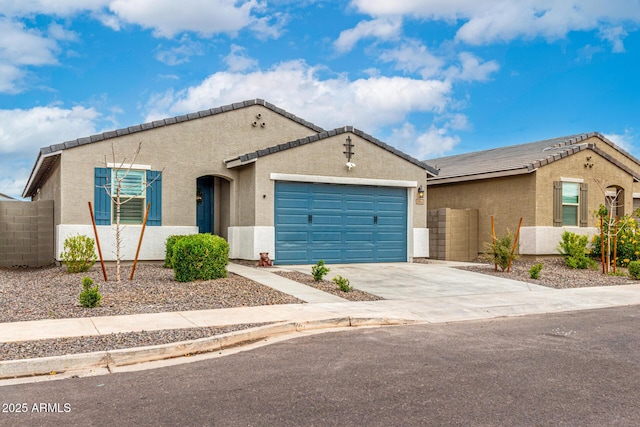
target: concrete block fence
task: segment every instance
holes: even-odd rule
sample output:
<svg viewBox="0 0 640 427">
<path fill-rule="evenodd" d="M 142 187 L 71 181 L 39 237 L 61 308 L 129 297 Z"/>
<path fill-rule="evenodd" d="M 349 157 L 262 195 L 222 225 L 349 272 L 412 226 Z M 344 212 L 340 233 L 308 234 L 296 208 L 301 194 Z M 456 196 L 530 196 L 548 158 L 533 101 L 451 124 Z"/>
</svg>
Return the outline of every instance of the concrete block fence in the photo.
<svg viewBox="0 0 640 427">
<path fill-rule="evenodd" d="M 41 267 L 54 263 L 54 203 L 50 200 L 33 202 L 11 201 L 0 201 L 0 267 Z"/>
</svg>

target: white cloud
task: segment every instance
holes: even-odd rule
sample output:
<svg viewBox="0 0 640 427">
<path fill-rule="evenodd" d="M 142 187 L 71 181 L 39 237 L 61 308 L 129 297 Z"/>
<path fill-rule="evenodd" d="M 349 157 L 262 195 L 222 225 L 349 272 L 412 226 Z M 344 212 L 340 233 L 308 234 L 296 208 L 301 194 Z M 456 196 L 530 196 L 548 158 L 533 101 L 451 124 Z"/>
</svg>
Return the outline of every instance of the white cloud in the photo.
<svg viewBox="0 0 640 427">
<path fill-rule="evenodd" d="M 0 91 L 12 93 L 20 90 L 20 79 L 26 74 L 25 67 L 57 64 L 56 54 L 59 48 L 55 40 L 47 38 L 37 31 L 28 29 L 22 23 L 0 18 L 0 55 Z M 55 27 L 49 27 L 53 32 L 61 36 L 63 33 Z"/>
<path fill-rule="evenodd" d="M 441 156 L 452 150 L 460 141 L 459 136 L 452 134 L 451 130 L 463 130 L 468 128 L 467 117 L 462 114 L 456 114 L 449 117 L 441 127 L 431 124 L 426 131 L 421 132 L 411 123 L 407 122 L 403 123 L 401 127 L 393 129 L 391 135 L 388 140 L 389 143 L 411 154 L 421 160 Z"/>
<path fill-rule="evenodd" d="M 482 62 L 480 58 L 468 52 L 463 52 L 458 55 L 460 66 L 451 66 L 446 73 L 447 77 L 454 80 L 473 81 L 487 81 L 491 73 L 496 72 L 500 68 L 497 62 L 492 60 L 490 61 Z"/>
<path fill-rule="evenodd" d="M 165 48 L 161 45 L 157 48 L 156 59 L 168 65 L 172 66 L 188 62 L 192 56 L 200 56 L 204 54 L 204 50 L 201 43 L 193 41 L 188 36 L 183 35 L 179 41 L 179 45 L 169 48 Z"/>
<path fill-rule="evenodd" d="M 263 6 L 256 0 L 211 0 L 207 1 L 201 0 L 114 0 L 109 4 L 109 9 L 118 16 L 121 21 L 152 29 L 155 36 L 171 38 L 177 34 L 186 31 L 195 32 L 204 36 L 209 36 L 220 33 L 235 33 L 248 26 L 253 20 L 251 15 L 253 11 Z"/>
<path fill-rule="evenodd" d="M 231 45 L 230 49 L 230 53 L 224 58 L 224 62 L 227 64 L 229 71 L 233 72 L 237 72 L 244 71 L 255 68 L 258 64 L 257 60 L 251 58 L 246 54 L 246 50 L 242 47 L 237 45 Z"/>
<path fill-rule="evenodd" d="M 377 19 L 370 21 L 363 21 L 357 24 L 355 28 L 342 31 L 337 39 L 334 43 L 334 46 L 338 52 L 345 53 L 351 50 L 361 39 L 374 37 L 375 38 L 385 40 L 397 39 L 401 32 L 401 20 L 394 18 L 388 19 Z"/>
<path fill-rule="evenodd" d="M 55 15 L 65 17 L 89 10 L 98 10 L 108 5 L 112 0 L 18 0 L 0 0 L 0 9 L 5 16 L 27 16 L 39 14 Z"/>
<path fill-rule="evenodd" d="M 96 133 L 95 123 L 99 115 L 93 108 L 77 107 L 66 109 L 55 107 L 37 107 L 27 110 L 16 109 L 12 110 L 0 110 L 0 191 L 13 196 L 20 196 L 37 155 L 39 148 Z"/>
<path fill-rule="evenodd" d="M 381 53 L 380 59 L 386 62 L 395 62 L 397 69 L 412 73 L 418 72 L 423 78 L 427 79 L 440 74 L 445 62 L 445 60 L 430 53 L 426 47 L 418 41 L 409 41 L 397 49 L 387 50 Z"/>
<path fill-rule="evenodd" d="M 612 46 L 612 51 L 618 53 L 626 52 L 625 51 L 623 40 L 628 34 L 623 27 L 619 26 L 609 27 L 601 28 L 600 33 L 601 38 L 610 42 Z"/>
<path fill-rule="evenodd" d="M 625 129 L 624 134 L 617 133 L 603 134 L 603 136 L 624 150 L 635 155 L 636 147 L 634 143 L 635 138 L 630 129 Z"/>
<path fill-rule="evenodd" d="M 528 39 L 542 37 L 551 40 L 563 38 L 571 31 L 588 31 L 599 30 L 603 26 L 616 28 L 615 24 L 628 23 L 640 23 L 640 4 L 635 0 L 618 0 L 614 2 L 603 2 L 599 0 L 522 0 L 518 1 L 490 0 L 479 1 L 475 0 L 408 0 L 391 2 L 387 0 L 352 0 L 352 5 L 360 12 L 378 18 L 405 16 L 424 20 L 443 21 L 451 23 L 463 22 L 456 35 L 456 40 L 475 45 L 504 42 L 520 38 Z M 612 40 L 610 34 L 605 33 L 600 36 L 613 44 L 614 51 L 620 51 L 624 34 L 621 33 Z"/>
<path fill-rule="evenodd" d="M 262 98 L 328 129 L 346 125 L 353 125 L 371 134 L 386 126 L 404 121 L 408 114 L 419 112 L 440 112 L 445 110 L 450 100 L 451 84 L 445 81 L 412 79 L 403 77 L 372 77 L 351 81 L 342 75 L 320 80 L 318 76 L 319 68 L 314 68 L 301 61 L 290 61 L 278 65 L 267 71 L 257 71 L 245 74 L 229 72 L 218 72 L 208 77 L 199 85 L 177 92 L 171 91 L 156 95 L 149 101 L 147 121 L 173 115 L 183 114 L 245 99 Z"/>
</svg>

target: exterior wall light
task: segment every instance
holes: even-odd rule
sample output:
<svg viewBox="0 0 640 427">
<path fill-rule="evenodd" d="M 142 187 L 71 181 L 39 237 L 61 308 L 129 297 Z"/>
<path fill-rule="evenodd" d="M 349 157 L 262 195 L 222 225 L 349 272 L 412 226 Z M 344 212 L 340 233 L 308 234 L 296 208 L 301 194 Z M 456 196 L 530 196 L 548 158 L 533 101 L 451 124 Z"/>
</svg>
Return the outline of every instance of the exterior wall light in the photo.
<svg viewBox="0 0 640 427">
<path fill-rule="evenodd" d="M 419 199 L 423 199 L 425 195 L 425 193 L 424 189 L 421 184 L 418 189 L 418 197 Z"/>
</svg>

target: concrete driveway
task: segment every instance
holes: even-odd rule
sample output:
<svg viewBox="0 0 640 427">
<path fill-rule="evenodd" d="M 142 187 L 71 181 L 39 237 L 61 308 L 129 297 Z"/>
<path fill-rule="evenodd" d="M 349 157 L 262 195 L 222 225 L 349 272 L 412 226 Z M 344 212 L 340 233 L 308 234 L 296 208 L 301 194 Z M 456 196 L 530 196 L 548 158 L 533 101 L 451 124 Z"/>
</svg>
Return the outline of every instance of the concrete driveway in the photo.
<svg viewBox="0 0 640 427">
<path fill-rule="evenodd" d="M 331 271 L 324 278 L 328 280 L 338 275 L 348 278 L 353 287 L 379 296 L 388 300 L 398 300 L 420 298 L 431 298 L 457 296 L 494 294 L 524 292 L 549 291 L 549 289 L 538 285 L 458 269 L 453 267 L 461 263 L 370 263 L 366 264 L 326 264 Z M 279 266 L 279 268 L 311 274 L 311 265 Z"/>
</svg>

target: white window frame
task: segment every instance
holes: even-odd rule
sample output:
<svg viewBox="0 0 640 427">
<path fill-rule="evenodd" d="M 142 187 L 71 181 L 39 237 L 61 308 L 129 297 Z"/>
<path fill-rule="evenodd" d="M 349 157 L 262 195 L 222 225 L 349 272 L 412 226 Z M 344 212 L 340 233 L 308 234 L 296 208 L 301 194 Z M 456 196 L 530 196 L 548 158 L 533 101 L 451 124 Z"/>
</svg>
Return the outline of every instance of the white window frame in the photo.
<svg viewBox="0 0 640 427">
<path fill-rule="evenodd" d="M 117 176 L 127 175 L 132 174 L 141 176 L 140 184 L 136 184 L 137 188 L 133 188 L 133 191 L 126 192 L 125 181 L 123 181 L 120 198 L 122 203 L 120 207 L 121 211 L 120 219 L 120 223 L 126 225 L 140 225 L 143 223 L 146 204 L 146 191 L 147 185 L 146 168 L 142 165 L 130 165 L 133 166 L 142 166 L 143 168 L 138 169 L 119 167 L 111 168 L 111 189 L 110 193 L 111 197 L 112 213 L 111 220 L 112 224 L 116 224 L 116 204 L 115 200 L 116 196 Z M 138 201 L 140 208 L 139 214 L 139 219 L 133 220 L 123 217 L 123 208 L 126 209 L 128 203 L 132 200 Z"/>
</svg>

